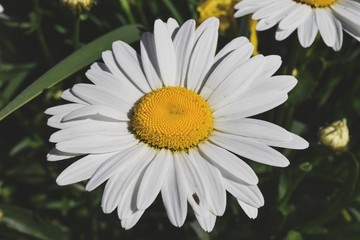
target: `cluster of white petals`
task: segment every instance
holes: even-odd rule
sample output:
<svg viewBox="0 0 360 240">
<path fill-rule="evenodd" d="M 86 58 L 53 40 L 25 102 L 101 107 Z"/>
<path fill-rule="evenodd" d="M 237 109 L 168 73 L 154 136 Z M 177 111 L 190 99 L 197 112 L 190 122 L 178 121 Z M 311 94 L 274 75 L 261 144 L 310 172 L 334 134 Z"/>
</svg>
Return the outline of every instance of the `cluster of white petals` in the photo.
<svg viewBox="0 0 360 240">
<path fill-rule="evenodd" d="M 330 5 L 318 7 L 303 3 L 306 2 L 312 2 L 316 3 L 317 1 L 281 0 L 243 0 L 235 6 L 236 10 L 235 17 L 241 17 L 248 14 L 252 14 L 252 18 L 259 21 L 256 27 L 258 31 L 266 30 L 278 24 L 276 32 L 276 39 L 280 41 L 285 39 L 296 30 L 301 45 L 306 48 L 313 44 L 318 32 L 327 46 L 332 47 L 336 52 L 341 49 L 343 42 L 343 31 L 347 32 L 351 36 L 360 41 L 360 4 L 358 0 L 340 0 L 318 1 L 319 2 L 329 2 Z"/>
</svg>

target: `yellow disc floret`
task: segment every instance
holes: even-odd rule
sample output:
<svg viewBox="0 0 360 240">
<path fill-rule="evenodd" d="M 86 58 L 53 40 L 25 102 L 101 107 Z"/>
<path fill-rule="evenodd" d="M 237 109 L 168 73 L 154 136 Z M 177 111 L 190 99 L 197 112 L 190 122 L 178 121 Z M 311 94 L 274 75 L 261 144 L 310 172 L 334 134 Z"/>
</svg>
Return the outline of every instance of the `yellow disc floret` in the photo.
<svg viewBox="0 0 360 240">
<path fill-rule="evenodd" d="M 165 148 L 174 151 L 186 151 L 190 148 L 197 146 L 201 142 L 207 139 L 213 129 L 213 119 L 211 110 L 207 102 L 199 95 L 192 91 L 182 87 L 163 87 L 147 94 L 141 98 L 133 108 L 133 115 L 131 119 L 131 127 L 137 138 L 155 148 Z"/>
<path fill-rule="evenodd" d="M 318 8 L 327 7 L 335 3 L 336 2 L 338 1 L 336 0 L 295 0 L 295 1 L 309 5 L 313 7 Z"/>
</svg>

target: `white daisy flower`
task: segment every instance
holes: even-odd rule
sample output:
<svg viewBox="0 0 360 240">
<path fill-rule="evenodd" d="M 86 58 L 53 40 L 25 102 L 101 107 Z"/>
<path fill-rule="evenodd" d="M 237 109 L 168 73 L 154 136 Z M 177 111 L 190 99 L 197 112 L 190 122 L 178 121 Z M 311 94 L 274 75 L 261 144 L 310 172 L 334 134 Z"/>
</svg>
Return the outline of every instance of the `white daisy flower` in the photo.
<svg viewBox="0 0 360 240">
<path fill-rule="evenodd" d="M 309 147 L 306 141 L 278 126 L 261 120 L 247 118 L 271 109 L 286 101 L 288 92 L 297 84 L 293 76 L 272 76 L 282 64 L 279 56 L 258 56 L 250 58 L 253 51 L 253 45 L 244 37 L 236 38 L 216 54 L 219 22 L 217 18 L 210 18 L 195 29 L 195 20 L 189 20 L 180 27 L 175 20 L 169 19 L 167 23 L 156 20 L 153 33 L 144 33 L 141 38 L 140 54 L 124 42 L 118 41 L 113 43 L 112 51 L 105 51 L 102 56 L 104 63 L 94 63 L 85 75 L 94 84 L 77 84 L 62 94 L 62 98 L 72 103 L 47 109 L 45 113 L 53 115 L 48 121 L 49 126 L 61 129 L 50 137 L 50 141 L 57 144 L 47 157 L 50 162 L 75 157 L 81 157 L 62 172 L 57 179 L 58 185 L 66 185 L 89 179 L 85 189 L 91 191 L 106 181 L 101 207 L 105 213 L 111 213 L 116 209 L 122 225 L 126 229 L 132 228 L 160 192 L 168 216 L 172 224 L 179 227 L 183 225 L 187 214 L 187 201 L 192 207 L 196 217 L 205 231 L 212 231 L 217 216 L 223 215 L 226 205 L 226 191 L 235 196 L 249 218 L 257 217 L 257 209 L 264 204 L 263 196 L 257 186 L 258 178 L 252 169 L 238 156 L 273 166 L 285 167 L 290 163 L 283 155 L 269 146 L 297 149 Z"/>
<path fill-rule="evenodd" d="M 3 6 L 0 4 L 0 12 L 1 14 L 4 10 Z"/>
<path fill-rule="evenodd" d="M 305 48 L 310 46 L 314 41 L 319 30 L 321 37 L 326 45 L 333 48 L 336 52 L 340 50 L 343 42 L 343 30 L 359 41 L 360 41 L 360 4 L 358 0 L 267 0 L 243 0 L 234 7 L 238 10 L 234 16 L 239 17 L 252 13 L 252 18 L 259 21 L 256 27 L 258 31 L 266 30 L 278 24 L 276 35 L 276 39 L 280 41 L 285 39 L 297 29 L 298 38 L 301 45 Z"/>
</svg>

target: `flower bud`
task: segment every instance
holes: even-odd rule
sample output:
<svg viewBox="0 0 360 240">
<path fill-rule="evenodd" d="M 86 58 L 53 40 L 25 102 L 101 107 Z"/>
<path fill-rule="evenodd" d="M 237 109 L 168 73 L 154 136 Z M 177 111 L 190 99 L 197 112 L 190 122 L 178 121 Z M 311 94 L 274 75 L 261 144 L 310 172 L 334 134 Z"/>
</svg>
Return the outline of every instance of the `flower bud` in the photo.
<svg viewBox="0 0 360 240">
<path fill-rule="evenodd" d="M 94 0 L 61 0 L 61 2 L 64 6 L 68 8 L 75 13 L 81 13 L 85 11 L 89 11 L 94 3 Z"/>
<path fill-rule="evenodd" d="M 330 124 L 330 125 L 326 127 L 320 128 L 319 135 L 320 143 L 325 146 L 337 152 L 340 152 L 345 150 L 346 149 L 349 142 L 349 130 L 347 126 L 347 120 L 345 119 L 341 119 L 343 120 L 336 121 Z"/>
</svg>

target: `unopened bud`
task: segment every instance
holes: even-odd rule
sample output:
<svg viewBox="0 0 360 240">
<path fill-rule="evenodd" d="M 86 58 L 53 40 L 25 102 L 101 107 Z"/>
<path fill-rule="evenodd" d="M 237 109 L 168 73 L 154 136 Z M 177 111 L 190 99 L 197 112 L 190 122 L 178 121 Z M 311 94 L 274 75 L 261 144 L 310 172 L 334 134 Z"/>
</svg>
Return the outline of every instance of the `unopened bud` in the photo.
<svg viewBox="0 0 360 240">
<path fill-rule="evenodd" d="M 336 121 L 330 124 L 329 126 L 321 128 L 319 132 L 320 143 L 327 147 L 328 147 L 333 150 L 338 152 L 343 151 L 346 149 L 349 142 L 349 130 L 347 126 L 347 120 L 345 119 L 341 119 L 343 120 Z"/>
<path fill-rule="evenodd" d="M 94 0 L 61 0 L 61 2 L 64 6 L 68 8 L 75 13 L 81 13 L 85 11 L 89 11 L 94 3 Z"/>
</svg>

